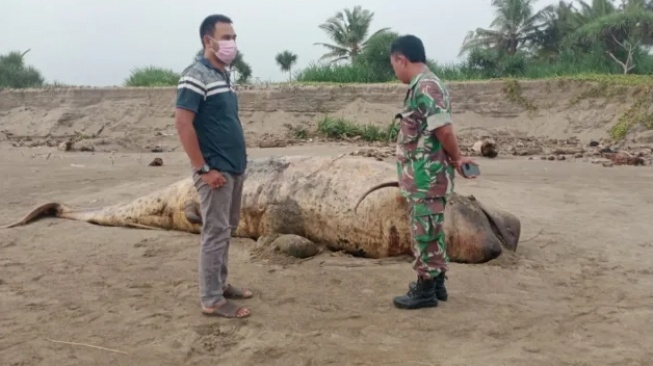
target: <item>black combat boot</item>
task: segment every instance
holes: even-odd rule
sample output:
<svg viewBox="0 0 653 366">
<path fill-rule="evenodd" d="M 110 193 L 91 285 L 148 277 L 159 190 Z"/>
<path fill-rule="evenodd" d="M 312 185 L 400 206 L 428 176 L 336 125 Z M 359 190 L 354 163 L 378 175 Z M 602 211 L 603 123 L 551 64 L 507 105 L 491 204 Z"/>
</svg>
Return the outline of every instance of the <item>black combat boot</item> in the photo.
<svg viewBox="0 0 653 366">
<path fill-rule="evenodd" d="M 437 299 L 441 301 L 447 301 L 448 297 L 448 294 L 445 286 L 444 283 L 447 278 L 445 274 L 442 273 L 436 277 L 435 280 L 435 291 Z M 411 289 L 415 287 L 416 283 L 415 281 L 414 281 L 409 284 L 409 289 Z"/>
<path fill-rule="evenodd" d="M 414 286 L 410 286 L 408 293 L 402 296 L 398 296 L 393 299 L 393 302 L 396 307 L 402 309 L 417 309 L 427 307 L 435 307 L 438 305 L 438 301 L 435 290 L 435 280 L 431 279 L 426 280 L 418 277 L 418 279 Z"/>
<path fill-rule="evenodd" d="M 435 290 L 437 299 L 441 301 L 447 301 L 448 297 L 448 294 L 444 282 L 445 284 L 446 274 L 442 273 L 436 277 L 435 280 Z"/>
</svg>

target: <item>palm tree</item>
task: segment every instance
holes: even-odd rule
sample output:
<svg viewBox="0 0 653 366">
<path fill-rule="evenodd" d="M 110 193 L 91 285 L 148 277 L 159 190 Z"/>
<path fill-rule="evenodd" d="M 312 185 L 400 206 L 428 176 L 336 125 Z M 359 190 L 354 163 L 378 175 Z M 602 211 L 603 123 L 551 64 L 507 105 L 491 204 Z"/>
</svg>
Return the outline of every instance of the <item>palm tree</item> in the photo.
<svg viewBox="0 0 653 366">
<path fill-rule="evenodd" d="M 581 0 L 577 0 L 580 8 L 576 13 L 577 25 L 580 26 L 589 23 L 598 19 L 604 16 L 609 15 L 617 11 L 617 6 L 614 5 L 611 0 L 592 0 L 590 4 Z"/>
<path fill-rule="evenodd" d="M 620 10 L 644 10 L 649 11 L 653 10 L 653 1 L 649 0 L 621 0 L 619 7 Z"/>
<path fill-rule="evenodd" d="M 326 32 L 328 36 L 335 44 L 319 43 L 315 43 L 315 45 L 320 45 L 330 50 L 320 58 L 320 60 L 331 59 L 331 62 L 336 62 L 341 60 L 354 59 L 366 45 L 369 39 L 368 35 L 371 23 L 375 14 L 356 5 L 353 9 L 345 9 L 337 13 L 318 26 Z M 370 37 L 388 30 L 390 28 L 382 28 L 373 33 Z"/>
<path fill-rule="evenodd" d="M 289 72 L 289 80 L 292 79 L 291 72 L 292 67 L 296 62 L 299 57 L 295 54 L 287 50 L 281 52 L 276 55 L 275 59 L 280 68 L 284 72 Z"/>
<path fill-rule="evenodd" d="M 543 10 L 544 26 L 537 35 L 535 43 L 539 46 L 538 57 L 545 59 L 555 59 L 561 53 L 564 38 L 574 31 L 578 24 L 577 15 L 572 3 L 560 0 L 558 4 L 547 7 Z"/>
<path fill-rule="evenodd" d="M 490 29 L 485 29 L 479 28 L 474 31 L 470 31 L 464 40 L 461 48 L 460 55 L 475 48 L 490 48 L 513 56 L 517 51 L 523 47 L 532 45 L 536 39 L 543 25 L 543 21 L 546 13 L 551 10 L 551 6 L 534 13 L 533 5 L 536 0 L 492 0 L 492 5 L 495 9 L 496 17 L 490 25 Z"/>
<path fill-rule="evenodd" d="M 623 11 L 614 11 L 609 15 L 601 16 L 577 29 L 572 35 L 577 44 L 588 43 L 595 43 L 602 44 L 608 56 L 622 67 L 625 75 L 636 67 L 635 58 L 638 54 L 648 51 L 653 42 L 653 12 L 634 9 Z"/>
</svg>

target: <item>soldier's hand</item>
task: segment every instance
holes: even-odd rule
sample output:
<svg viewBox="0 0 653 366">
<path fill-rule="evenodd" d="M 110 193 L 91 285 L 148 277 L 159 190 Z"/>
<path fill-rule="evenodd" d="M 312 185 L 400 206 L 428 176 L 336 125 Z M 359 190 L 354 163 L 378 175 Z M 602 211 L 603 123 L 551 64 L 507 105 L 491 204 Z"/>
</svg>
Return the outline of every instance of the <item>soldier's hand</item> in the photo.
<svg viewBox="0 0 653 366">
<path fill-rule="evenodd" d="M 469 164 L 478 165 L 474 160 L 469 157 L 462 156 L 459 160 L 453 161 L 452 162 L 457 172 L 463 177 L 467 179 L 474 179 L 477 177 L 475 176 L 466 176 L 463 174 L 462 167 L 465 164 Z"/>
</svg>

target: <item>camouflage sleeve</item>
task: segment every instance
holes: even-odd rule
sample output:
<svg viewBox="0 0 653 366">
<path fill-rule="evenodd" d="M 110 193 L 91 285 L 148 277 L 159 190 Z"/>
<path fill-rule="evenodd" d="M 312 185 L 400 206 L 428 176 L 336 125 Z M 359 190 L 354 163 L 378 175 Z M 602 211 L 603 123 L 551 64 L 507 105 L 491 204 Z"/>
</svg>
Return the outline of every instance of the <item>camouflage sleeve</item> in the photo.
<svg viewBox="0 0 653 366">
<path fill-rule="evenodd" d="M 425 79 L 420 82 L 415 91 L 415 99 L 416 107 L 422 117 L 426 122 L 426 130 L 433 131 L 448 124 L 452 123 L 451 115 L 448 100 L 440 85 L 434 80 Z"/>
</svg>

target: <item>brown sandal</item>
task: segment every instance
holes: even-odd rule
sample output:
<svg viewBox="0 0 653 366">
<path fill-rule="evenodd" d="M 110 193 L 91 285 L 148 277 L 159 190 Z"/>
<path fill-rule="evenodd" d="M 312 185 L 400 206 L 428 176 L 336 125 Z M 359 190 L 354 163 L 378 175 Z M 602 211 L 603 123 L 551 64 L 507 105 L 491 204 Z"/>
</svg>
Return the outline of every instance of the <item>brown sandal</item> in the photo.
<svg viewBox="0 0 653 366">
<path fill-rule="evenodd" d="M 228 318 L 244 318 L 250 316 L 251 312 L 245 315 L 238 316 L 238 312 L 244 307 L 240 307 L 231 302 L 228 301 L 211 311 L 202 310 L 202 314 L 206 316 L 218 316 Z"/>
<path fill-rule="evenodd" d="M 245 291 L 249 291 L 249 289 L 240 289 L 236 287 L 232 286 L 228 284 L 226 288 L 223 291 L 223 295 L 225 298 L 238 299 L 247 299 L 253 297 L 253 293 L 250 292 L 249 296 L 245 294 Z"/>
</svg>

